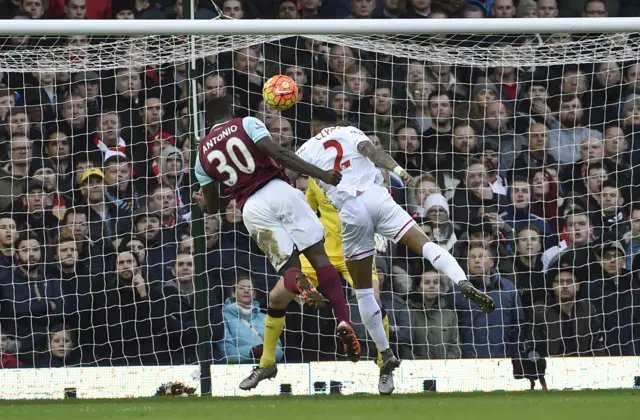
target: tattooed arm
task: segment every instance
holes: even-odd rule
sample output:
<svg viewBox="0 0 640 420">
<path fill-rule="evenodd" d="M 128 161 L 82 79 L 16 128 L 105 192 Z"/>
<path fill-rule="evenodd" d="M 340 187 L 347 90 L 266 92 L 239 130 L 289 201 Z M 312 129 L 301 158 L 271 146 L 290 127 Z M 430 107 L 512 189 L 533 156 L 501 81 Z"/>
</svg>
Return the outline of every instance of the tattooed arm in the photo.
<svg viewBox="0 0 640 420">
<path fill-rule="evenodd" d="M 369 159 L 377 166 L 388 170 L 395 173 L 403 179 L 405 185 L 410 185 L 412 182 L 412 177 L 387 153 L 381 150 L 377 149 L 371 141 L 365 141 L 367 140 L 358 142 L 357 147 L 358 151 Z"/>
</svg>

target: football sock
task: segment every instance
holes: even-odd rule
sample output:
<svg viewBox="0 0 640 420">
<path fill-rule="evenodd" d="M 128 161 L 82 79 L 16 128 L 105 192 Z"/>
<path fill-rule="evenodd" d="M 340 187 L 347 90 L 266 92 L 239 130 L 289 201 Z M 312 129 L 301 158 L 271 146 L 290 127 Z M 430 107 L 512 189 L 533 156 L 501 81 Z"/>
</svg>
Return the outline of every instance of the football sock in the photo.
<svg viewBox="0 0 640 420">
<path fill-rule="evenodd" d="M 379 351 L 386 351 L 389 347 L 389 343 L 386 337 L 382 321 L 381 310 L 374 296 L 374 291 L 372 287 L 368 289 L 356 289 L 356 297 L 358 301 L 359 312 L 363 323 L 377 347 Z"/>
<path fill-rule="evenodd" d="M 290 292 L 295 294 L 299 294 L 299 290 L 297 284 L 296 279 L 298 275 L 301 271 L 299 268 L 293 267 L 286 271 L 283 276 L 284 282 L 284 287 Z"/>
<path fill-rule="evenodd" d="M 422 252 L 423 256 L 428 259 L 434 268 L 445 275 L 456 284 L 467 279 L 466 275 L 463 270 L 453 256 L 446 250 L 432 242 L 427 242 L 423 247 Z"/>
<path fill-rule="evenodd" d="M 345 295 L 342 285 L 341 279 L 337 271 L 333 265 L 329 265 L 319 268 L 316 272 L 319 284 L 318 289 L 330 303 L 334 311 L 335 316 L 339 323 L 343 321 L 349 322 L 349 319 Z"/>
<path fill-rule="evenodd" d="M 390 337 L 389 328 L 389 319 L 388 314 L 385 310 L 385 309 L 381 307 L 381 311 L 382 321 L 383 326 L 387 340 L 388 342 Z M 378 348 L 378 354 L 377 363 L 379 367 L 382 367 L 383 357 L 382 359 L 382 354 Z"/>
<path fill-rule="evenodd" d="M 265 325 L 263 351 L 259 365 L 262 368 L 267 368 L 273 366 L 276 361 L 276 352 L 278 341 L 284 327 L 285 319 L 286 309 L 275 309 L 269 308 L 265 320 Z"/>
</svg>

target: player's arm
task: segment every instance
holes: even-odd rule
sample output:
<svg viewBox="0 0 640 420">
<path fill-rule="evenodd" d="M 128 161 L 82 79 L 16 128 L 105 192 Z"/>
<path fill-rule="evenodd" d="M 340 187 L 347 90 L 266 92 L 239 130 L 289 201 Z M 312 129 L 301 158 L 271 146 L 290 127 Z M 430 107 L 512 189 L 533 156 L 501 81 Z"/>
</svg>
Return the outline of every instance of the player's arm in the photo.
<svg viewBox="0 0 640 420">
<path fill-rule="evenodd" d="M 338 185 L 341 179 L 340 172 L 333 170 L 325 171 L 307 162 L 298 156 L 292 151 L 281 146 L 273 142 L 269 136 L 265 136 L 254 143 L 261 152 L 271 157 L 276 163 L 285 168 L 320 180 L 328 184 L 334 185 Z"/>
<path fill-rule="evenodd" d="M 335 186 L 341 181 L 341 174 L 336 170 L 325 171 L 307 162 L 301 158 L 292 151 L 281 146 L 273 142 L 269 132 L 263 122 L 253 117 L 245 117 L 243 120 L 243 126 L 246 132 L 260 151 L 270 157 L 277 163 L 284 168 L 322 180 L 324 182 Z"/>
<path fill-rule="evenodd" d="M 357 143 L 357 150 L 363 155 L 373 162 L 377 166 L 386 169 L 395 173 L 403 179 L 406 186 L 412 183 L 412 177 L 387 153 L 375 147 L 373 143 L 367 138 L 362 138 Z"/>
<path fill-rule="evenodd" d="M 209 214 L 216 214 L 219 210 L 219 194 L 217 186 L 213 179 L 205 172 L 198 156 L 196 163 L 195 171 L 196 177 L 200 186 L 200 191 L 194 193 L 193 198 L 200 206 L 203 212 Z"/>
</svg>

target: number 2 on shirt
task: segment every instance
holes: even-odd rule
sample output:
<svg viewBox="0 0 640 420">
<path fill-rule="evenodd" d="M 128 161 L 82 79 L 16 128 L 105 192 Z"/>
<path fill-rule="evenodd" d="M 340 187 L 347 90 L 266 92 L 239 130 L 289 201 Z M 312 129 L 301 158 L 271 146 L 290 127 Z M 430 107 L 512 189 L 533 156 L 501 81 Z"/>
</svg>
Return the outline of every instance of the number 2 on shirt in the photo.
<svg viewBox="0 0 640 420">
<path fill-rule="evenodd" d="M 334 170 L 341 171 L 350 167 L 350 160 L 345 160 L 347 161 L 342 162 L 343 153 L 343 149 L 340 143 L 336 140 L 328 140 L 323 142 L 324 149 L 326 150 L 330 148 L 336 149 L 337 154 L 334 163 Z"/>
</svg>

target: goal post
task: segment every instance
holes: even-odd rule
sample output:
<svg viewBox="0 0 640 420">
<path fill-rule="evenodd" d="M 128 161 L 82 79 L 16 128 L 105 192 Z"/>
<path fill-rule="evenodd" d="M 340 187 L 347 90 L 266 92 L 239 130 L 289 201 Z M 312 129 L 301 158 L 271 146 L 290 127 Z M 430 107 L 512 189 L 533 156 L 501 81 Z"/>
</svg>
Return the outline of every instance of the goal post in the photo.
<svg viewBox="0 0 640 420">
<path fill-rule="evenodd" d="M 49 35 L 84 35 L 88 33 L 99 35 L 222 35 L 297 35 L 301 36 L 325 34 L 330 35 L 362 35 L 375 34 L 386 35 L 409 34 L 491 34 L 579 33 L 584 32 L 613 33 L 636 32 L 639 18 L 530 18 L 508 19 L 463 19 L 349 20 L 347 26 L 344 20 L 305 19 L 297 20 L 288 20 L 284 26 L 282 20 L 272 19 L 248 20 L 190 20 L 188 24 L 183 20 L 136 20 L 132 21 L 104 20 L 71 21 L 65 20 L 46 20 L 39 22 L 20 20 L 6 21 L 3 26 L 2 33 L 8 35 L 34 34 Z"/>
<path fill-rule="evenodd" d="M 83 340 L 79 317 L 101 343 L 86 343 L 72 366 L 97 364 L 100 368 L 141 365 L 200 365 L 202 394 L 231 395 L 260 350 L 258 323 L 246 327 L 246 316 L 266 310 L 267 294 L 279 278 L 243 228 L 240 212 L 231 204 L 218 215 L 204 215 L 191 201 L 198 142 L 205 131 L 205 101 L 230 95 L 239 114 L 261 118 L 280 144 L 294 149 L 313 134 L 313 111 L 327 107 L 346 122 L 357 126 L 415 175 L 415 186 L 407 188 L 391 174 L 383 173 L 393 197 L 415 217 L 421 227 L 501 302 L 496 313 L 485 318 L 457 295 L 449 280 L 430 273 L 419 256 L 376 237 L 382 301 L 390 320 L 393 347 L 411 368 L 399 374 L 402 392 L 419 392 L 432 386 L 430 373 L 453 391 L 463 368 L 485 377 L 495 374 L 498 389 L 516 389 L 502 359 L 530 360 L 556 356 L 627 356 L 618 365 L 631 370 L 640 355 L 640 283 L 635 274 L 640 267 L 640 229 L 634 230 L 640 148 L 633 134 L 640 129 L 640 18 L 539 19 L 265 20 L 192 20 L 189 2 L 185 2 L 185 20 L 2 21 L 6 48 L 0 49 L 0 71 L 7 99 L 0 135 L 6 156 L 0 169 L 0 199 L 20 235 L 42 230 L 43 262 L 56 273 L 51 281 L 63 282 L 57 235 L 67 226 L 82 226 L 82 217 L 100 222 L 105 230 L 87 231 L 77 258 L 89 276 L 104 283 L 95 290 L 62 290 L 50 309 L 21 315 L 38 328 L 25 334 L 18 315 L 0 311 L 0 333 L 44 358 L 33 359 L 35 368 L 58 366 L 48 346 L 59 325 L 75 322 L 76 340 Z M 377 369 L 371 361 L 344 369 L 342 350 L 333 340 L 332 313 L 293 308 L 282 339 L 283 377 L 267 392 L 322 393 L 347 383 L 348 393 L 371 389 Z M 575 319 L 598 348 L 549 347 L 533 332 L 536 322 L 552 332 L 561 274 L 566 265 L 572 270 L 580 312 Z M 149 304 L 148 324 L 134 326 L 114 312 L 143 309 L 135 299 L 120 306 L 122 274 L 115 260 L 131 250 L 149 282 Z M 298 82 L 302 98 L 294 108 L 280 112 L 261 105 L 261 84 L 274 74 L 288 74 Z M 101 176 L 113 214 L 105 216 L 91 204 L 90 181 Z M 31 215 L 32 191 L 46 191 L 45 214 L 58 212 L 59 224 Z M 28 260 L 10 265 L 1 290 L 19 290 Z M 358 316 L 357 303 L 350 299 L 350 310 L 368 360 L 377 353 Z M 611 261 L 619 261 L 629 286 L 611 289 L 604 271 L 614 269 Z M 1 296 L 0 308 L 17 308 L 24 299 L 41 302 L 43 295 Z M 442 305 L 439 331 L 430 330 L 427 312 Z M 78 300 L 74 314 L 57 314 L 58 303 L 73 298 Z M 549 364 L 568 373 L 582 362 L 556 359 Z M 32 170 L 17 175 L 11 162 L 31 159 Z M 140 342 L 140 354 L 125 354 L 127 339 Z M 627 378 L 617 370 L 603 386 L 616 386 Z M 487 272 L 475 272 L 471 260 L 485 258 L 486 253 Z M 237 306 L 238 293 L 254 289 L 248 304 Z M 521 375 L 541 374 L 541 365 L 533 361 Z M 305 189 L 305 178 L 293 177 L 295 187 Z M 89 307 L 84 296 L 91 296 L 100 310 Z M 30 368 L 16 348 L 16 362 Z M 68 141 L 68 153 L 53 148 Z M 558 389 L 578 382 L 554 382 Z M 581 231 L 573 216 L 590 227 Z M 423 361 L 437 358 L 432 371 Z M 34 147 L 32 158 L 19 154 Z M 129 175 L 119 172 L 126 161 Z M 30 34 L 26 44 L 17 39 Z"/>
</svg>

